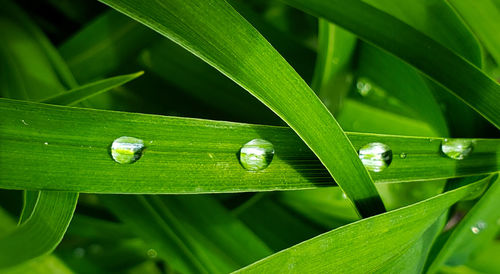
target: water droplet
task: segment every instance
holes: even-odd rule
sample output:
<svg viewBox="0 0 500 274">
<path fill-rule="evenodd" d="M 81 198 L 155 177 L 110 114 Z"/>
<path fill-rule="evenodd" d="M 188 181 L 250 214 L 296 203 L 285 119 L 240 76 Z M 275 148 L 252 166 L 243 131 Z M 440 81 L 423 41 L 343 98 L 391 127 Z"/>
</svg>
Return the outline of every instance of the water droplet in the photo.
<svg viewBox="0 0 500 274">
<path fill-rule="evenodd" d="M 381 172 L 389 166 L 392 161 L 392 151 L 389 146 L 382 143 L 374 142 L 376 143 L 370 143 L 360 148 L 359 153 L 359 157 L 363 163 L 366 168 L 370 171 L 377 172 Z"/>
<path fill-rule="evenodd" d="M 444 139 L 441 144 L 441 150 L 444 154 L 450 158 L 457 160 L 461 160 L 468 156 L 472 151 L 473 147 L 473 144 L 471 140 L 463 139 Z"/>
<path fill-rule="evenodd" d="M 25 121 L 25 120 L 21 120 L 21 122 L 25 125 L 30 125 L 26 122 Z"/>
<path fill-rule="evenodd" d="M 407 155 L 407 154 L 403 152 L 404 153 L 400 153 L 399 157 L 402 159 L 406 159 Z"/>
<path fill-rule="evenodd" d="M 78 247 L 73 250 L 73 253 L 74 257 L 78 258 L 82 258 L 84 257 L 86 252 L 84 248 Z"/>
<path fill-rule="evenodd" d="M 275 152 L 272 143 L 266 140 L 260 139 L 253 139 L 244 145 L 240 150 L 239 155 L 239 159 L 242 166 L 246 169 L 252 171 L 257 171 L 262 170 L 268 167 L 272 160 Z"/>
<path fill-rule="evenodd" d="M 151 249 L 147 250 L 147 256 L 151 258 L 156 258 L 157 256 L 157 251 L 154 249 Z"/>
<path fill-rule="evenodd" d="M 342 196 L 343 199 L 347 199 L 347 196 L 343 191 Z"/>
<path fill-rule="evenodd" d="M 358 93 L 364 97 L 368 95 L 369 95 L 372 90 L 372 85 L 368 82 L 364 80 L 358 80 L 356 84 L 356 86 Z"/>
<path fill-rule="evenodd" d="M 113 158 L 117 163 L 124 164 L 128 164 L 136 162 L 142 155 L 142 151 L 144 150 L 144 144 L 143 140 L 132 137 L 123 136 L 114 140 L 111 146 L 111 154 Z"/>
<path fill-rule="evenodd" d="M 48 142 L 44 142 L 44 145 L 48 146 L 46 145 L 50 144 Z"/>
<path fill-rule="evenodd" d="M 481 221 L 480 220 L 477 224 L 471 227 L 471 231 L 475 234 L 478 234 L 487 227 L 487 224 L 485 222 Z"/>
</svg>

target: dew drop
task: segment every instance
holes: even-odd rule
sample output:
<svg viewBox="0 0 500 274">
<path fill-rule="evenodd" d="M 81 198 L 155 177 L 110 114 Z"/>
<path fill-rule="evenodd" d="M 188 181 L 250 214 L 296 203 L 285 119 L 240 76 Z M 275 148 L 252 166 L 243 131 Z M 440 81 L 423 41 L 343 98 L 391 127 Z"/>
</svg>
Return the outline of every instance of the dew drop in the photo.
<svg viewBox="0 0 500 274">
<path fill-rule="evenodd" d="M 243 145 L 243 146 L 240 150 L 239 155 L 239 159 L 242 166 L 246 169 L 250 171 L 257 171 L 262 170 L 268 167 L 272 160 L 274 156 L 275 151 L 273 145 L 269 141 L 261 139 L 254 139 Z"/>
<path fill-rule="evenodd" d="M 356 84 L 356 86 L 358 93 L 364 97 L 368 95 L 369 95 L 372 90 L 372 85 L 368 82 L 364 80 L 358 80 Z"/>
<path fill-rule="evenodd" d="M 21 120 L 22 123 L 27 126 L 28 125 L 29 125 L 25 120 Z"/>
<path fill-rule="evenodd" d="M 156 258 L 157 256 L 157 251 L 154 249 L 151 249 L 147 250 L 147 256 L 151 258 Z"/>
<path fill-rule="evenodd" d="M 478 234 L 487 227 L 487 224 L 484 222 L 483 221 L 479 221 L 476 225 L 472 226 L 471 229 L 472 233 L 477 234 Z"/>
<path fill-rule="evenodd" d="M 389 166 L 392 161 L 392 151 L 389 146 L 382 143 L 374 142 L 376 143 L 370 143 L 360 148 L 359 153 L 359 157 L 366 168 L 370 171 L 377 172 L 381 172 Z"/>
<path fill-rule="evenodd" d="M 406 159 L 407 158 L 407 154 L 403 152 L 404 153 L 400 153 L 399 157 L 402 159 Z"/>
<path fill-rule="evenodd" d="M 144 148 L 144 144 L 143 140 L 137 138 L 131 137 L 123 136 L 114 140 L 111 146 L 111 153 L 112 157 L 117 163 L 124 164 L 130 164 L 136 162 L 142 155 Z"/>
<path fill-rule="evenodd" d="M 45 144 L 46 146 L 50 144 L 48 142 L 44 142 L 44 146 Z"/>
<path fill-rule="evenodd" d="M 471 153 L 473 148 L 473 144 L 471 140 L 463 139 L 444 139 L 441 144 L 441 151 L 447 156 L 452 159 L 458 160 L 462 160 L 466 157 Z"/>
<path fill-rule="evenodd" d="M 81 247 L 78 247 L 73 250 L 73 256 L 76 258 L 83 258 L 85 255 L 86 251 L 85 249 Z"/>
</svg>

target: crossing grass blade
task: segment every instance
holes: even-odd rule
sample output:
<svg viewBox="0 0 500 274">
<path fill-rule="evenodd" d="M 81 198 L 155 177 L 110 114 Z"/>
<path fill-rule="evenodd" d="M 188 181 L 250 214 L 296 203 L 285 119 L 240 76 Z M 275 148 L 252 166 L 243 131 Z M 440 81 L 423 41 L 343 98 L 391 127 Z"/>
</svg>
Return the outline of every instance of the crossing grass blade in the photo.
<svg viewBox="0 0 500 274">
<path fill-rule="evenodd" d="M 356 222 L 328 232 L 272 255 L 240 270 L 236 273 L 265 273 L 285 269 L 291 272 L 325 272 L 335 265 L 335 271 L 342 272 L 369 272 L 380 271 L 395 272 L 415 270 L 415 266 L 420 264 L 414 260 L 420 260 L 419 256 L 412 256 L 421 252 L 423 247 L 419 241 L 423 233 L 452 205 L 458 201 L 471 195 L 476 195 L 481 192 L 486 184 L 490 181 L 489 177 L 476 182 L 406 207 Z"/>
<path fill-rule="evenodd" d="M 219 70 L 259 99 L 289 124 L 320 159 L 359 211 L 361 216 L 370 216 L 386 211 L 368 173 L 358 158 L 354 149 L 335 119 L 304 81 L 270 44 L 242 17 L 226 2 L 221 0 L 209 1 L 179 1 L 175 0 L 147 2 L 106 0 L 102 2 L 126 14 L 179 44 Z M 232 26 L 237 32 L 231 31 L 225 26 Z"/>
<path fill-rule="evenodd" d="M 0 269 L 8 268 L 53 251 L 61 240 L 68 226 L 74 211 L 76 204 L 78 193 L 57 192 L 59 191 L 47 192 L 40 192 L 40 197 L 30 218 L 24 222 L 21 226 L 1 236 L 0 241 Z"/>
<path fill-rule="evenodd" d="M 500 101 L 500 85 L 483 73 L 480 69 L 444 46 L 396 18 L 361 1 L 351 1 L 347 2 L 342 0 L 328 1 L 315 0 L 311 1 L 301 0 L 282 0 L 286 3 L 319 17 L 329 20 L 359 36 L 360 38 L 389 52 L 413 66 L 445 88 L 479 113 L 499 129 L 500 127 L 500 105 L 495 102 Z"/>
<path fill-rule="evenodd" d="M 18 101 L 0 98 L 0 114 L 4 117 L 0 125 L 0 165 L 4 171 L 0 175 L 0 187 L 11 189 L 44 190 L 58 190 L 97 193 L 196 193 L 261 191 L 314 188 L 333 185 L 332 178 L 313 154 L 289 128 L 234 123 L 185 118 L 180 118 L 65 107 Z M 354 133 L 348 133 L 350 140 L 357 149 L 369 143 L 380 142 L 387 144 L 392 149 L 393 157 L 390 167 L 382 172 L 371 174 L 376 182 L 390 183 L 450 178 L 495 172 L 499 170 L 499 139 L 474 139 L 474 151 L 466 159 L 459 161 L 444 156 L 441 151 L 442 138 L 430 138 Z M 268 139 L 274 146 L 276 154 L 270 166 L 261 172 L 248 172 L 240 165 L 237 155 L 242 145 L 255 138 Z M 117 137 L 128 136 L 143 139 L 146 146 L 143 157 L 132 165 L 122 165 L 113 161 L 110 154 L 110 145 Z M 404 159 L 400 157 L 401 152 L 407 154 Z M 21 168 L 17 163 L 22 160 L 24 164 Z"/>
<path fill-rule="evenodd" d="M 143 74 L 143 71 L 135 73 L 126 75 L 118 76 L 110 78 L 87 84 L 53 96 L 52 97 L 41 100 L 42 103 L 61 105 L 71 106 L 83 101 L 94 96 L 101 94 L 114 88 L 122 85 L 130 81 L 135 79 Z"/>
</svg>

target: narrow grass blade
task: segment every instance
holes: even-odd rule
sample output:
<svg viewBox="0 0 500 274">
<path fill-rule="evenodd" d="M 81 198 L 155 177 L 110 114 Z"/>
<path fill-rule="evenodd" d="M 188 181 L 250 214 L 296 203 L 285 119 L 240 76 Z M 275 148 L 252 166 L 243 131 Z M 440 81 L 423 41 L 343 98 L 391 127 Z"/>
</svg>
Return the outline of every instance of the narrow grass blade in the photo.
<svg viewBox="0 0 500 274">
<path fill-rule="evenodd" d="M 56 190 L 101 193 L 193 193 L 261 191 L 313 188 L 332 185 L 332 178 L 313 154 L 289 128 L 254 125 L 185 118 L 179 118 L 74 108 L 0 99 L 0 114 L 3 118 L 0 124 L 0 166 L 4 172 L 0 173 L 0 186 L 7 189 Z M 495 172 L 499 170 L 499 139 L 470 139 L 473 143 L 473 152 L 464 160 L 455 160 L 445 156 L 441 150 L 442 138 L 411 137 L 371 134 L 349 133 L 349 137 L 356 149 L 373 142 L 382 142 L 391 148 L 393 157 L 389 167 L 381 172 L 371 173 L 375 181 L 389 183 L 450 178 Z M 273 144 L 276 154 L 268 168 L 258 172 L 249 172 L 241 166 L 237 155 L 242 145 L 256 138 L 268 140 Z M 143 139 L 146 148 L 142 156 L 136 163 L 128 165 L 119 164 L 113 160 L 110 154 L 110 147 L 113 141 L 122 135 Z M 21 169 L 18 164 L 21 160 L 24 164 Z"/>
<path fill-rule="evenodd" d="M 21 224 L 23 223 L 30 218 L 34 210 L 40 196 L 40 191 L 24 191 L 23 196 L 23 207 L 20 218 L 18 223 Z"/>
<path fill-rule="evenodd" d="M 384 271 L 391 272 L 391 270 L 407 272 L 413 270 L 408 268 L 401 269 L 400 264 L 407 264 L 409 260 L 415 260 L 410 256 L 405 256 L 415 245 L 422 235 L 448 208 L 459 200 L 478 193 L 491 179 L 487 178 L 461 188 L 438 195 L 430 199 L 396 210 L 353 223 L 326 233 L 270 256 L 238 271 L 240 273 L 262 273 L 273 272 L 285 269 L 291 272 L 301 273 L 306 271 L 319 272 L 329 271 L 334 267 L 337 272 L 365 272 Z"/>
<path fill-rule="evenodd" d="M 449 0 L 448 3 L 463 17 L 465 21 L 479 38 L 481 40 L 488 51 L 493 57 L 498 64 L 500 64 L 500 39 L 498 32 L 500 29 L 500 24 L 498 18 L 500 18 L 500 8 L 495 6 L 494 1 L 489 0 L 477 1 Z"/>
<path fill-rule="evenodd" d="M 481 248 L 496 237 L 499 231 L 498 222 L 500 219 L 500 212 L 498 209 L 500 206 L 499 196 L 500 198 L 500 180 L 497 175 L 497 178 L 481 198 L 460 222 L 442 247 L 438 254 L 431 263 L 428 270 L 430 274 L 437 271 L 441 265 L 446 264 L 454 266 L 465 264 L 472 254 L 479 252 Z"/>
<path fill-rule="evenodd" d="M 1 235 L 0 242 L 0 269 L 11 267 L 42 255 L 47 254 L 54 250 L 62 238 L 69 224 L 75 208 L 78 195 L 77 193 L 73 193 L 53 191 L 54 192 L 41 192 L 39 199 L 30 218 L 26 221 L 18 228 L 5 235 Z"/>
<path fill-rule="evenodd" d="M 101 94 L 114 88 L 122 85 L 126 83 L 135 79 L 143 74 L 142 70 L 141 72 L 136 73 L 114 77 L 102 80 L 81 86 L 63 93 L 52 96 L 52 97 L 41 100 L 42 103 L 61 105 L 71 106 L 83 101 L 94 96 Z"/>
<path fill-rule="evenodd" d="M 284 2 L 317 16 L 327 19 L 352 32 L 361 38 L 391 53 L 407 62 L 444 87 L 479 113 L 499 129 L 500 127 L 500 105 L 495 102 L 500 102 L 500 85 L 486 75 L 478 68 L 454 52 L 415 29 L 392 16 L 360 1 L 352 1 L 346 2 L 341 0 L 329 1 L 315 0 L 311 1 L 299 0 L 283 0 Z"/>
<path fill-rule="evenodd" d="M 386 211 L 367 171 L 363 167 L 347 137 L 331 114 L 294 70 L 265 39 L 226 2 L 220 0 L 199 2 L 171 0 L 167 2 L 141 3 L 134 1 L 124 1 L 104 0 L 103 2 L 137 20 L 176 42 L 219 70 L 254 95 L 287 122 L 316 154 L 352 201 L 362 216 L 370 216 Z M 224 26 L 230 26 L 240 31 L 234 32 Z"/>
</svg>

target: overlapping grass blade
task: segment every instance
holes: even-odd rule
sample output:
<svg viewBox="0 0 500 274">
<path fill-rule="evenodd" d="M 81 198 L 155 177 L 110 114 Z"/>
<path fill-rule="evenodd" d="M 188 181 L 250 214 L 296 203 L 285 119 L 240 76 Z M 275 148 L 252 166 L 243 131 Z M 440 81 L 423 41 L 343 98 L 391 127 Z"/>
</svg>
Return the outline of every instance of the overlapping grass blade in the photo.
<svg viewBox="0 0 500 274">
<path fill-rule="evenodd" d="M 135 79 L 143 74 L 143 71 L 135 73 L 126 75 L 118 76 L 106 79 L 91 83 L 75 88 L 63 93 L 55 95 L 40 101 L 44 103 L 52 104 L 72 106 L 89 98 L 100 94 L 122 85 L 130 81 Z"/>
<path fill-rule="evenodd" d="M 341 0 L 329 1 L 315 0 L 311 1 L 299 0 L 283 0 L 284 2 L 317 16 L 327 19 L 352 32 L 361 38 L 391 53 L 407 62 L 444 87 L 450 92 L 455 95 L 479 113 L 498 128 L 500 128 L 500 105 L 495 102 L 500 101 L 500 86 L 476 67 L 459 55 L 410 26 L 388 14 L 360 1 L 352 1 L 346 2 Z"/>
<path fill-rule="evenodd" d="M 474 1 L 472 2 L 460 0 L 450 0 L 449 2 L 462 17 L 482 42 L 488 51 L 493 57 L 498 64 L 500 64 L 500 38 L 498 35 L 498 31 L 500 27 L 500 24 L 497 19 L 500 18 L 500 8 L 494 5 L 494 1 L 489 0 L 481 1 Z"/>
<path fill-rule="evenodd" d="M 107 0 L 103 2 L 137 20 L 176 42 L 219 70 L 243 87 L 269 107 L 291 126 L 323 163 L 354 204 L 362 216 L 370 216 L 386 210 L 374 186 L 368 173 L 357 156 L 354 149 L 335 119 L 307 85 L 270 44 L 226 2 L 221 0 L 200 2 L 190 1 L 144 2 Z M 231 31 L 225 26 L 231 26 L 239 32 Z"/>
<path fill-rule="evenodd" d="M 369 272 L 380 271 L 413 272 L 418 264 L 419 257 L 410 255 L 419 253 L 424 247 L 417 244 L 423 233 L 452 205 L 461 199 L 466 198 L 470 195 L 477 195 L 490 180 L 490 176 L 472 184 L 436 196 L 427 200 L 396 210 L 356 222 L 331 231 L 263 259 L 238 271 L 240 273 L 263 273 L 286 269 L 291 272 L 301 273 L 306 272 L 323 272 L 331 270 L 332 265 L 339 272 Z"/>
<path fill-rule="evenodd" d="M 499 231 L 497 220 L 500 220 L 500 213 L 498 209 L 500 206 L 500 202 L 498 198 L 500 195 L 500 180 L 497 175 L 497 178 L 481 198 L 460 222 L 458 226 L 453 231 L 442 247 L 437 255 L 431 263 L 428 271 L 432 273 L 436 272 L 443 263 L 450 265 L 461 265 L 466 263 L 472 254 L 479 252 L 481 248 L 496 237 Z"/>
<path fill-rule="evenodd" d="M 40 192 L 40 197 L 30 218 L 17 228 L 8 233 L 1 236 L 0 241 L 0 269 L 11 267 L 42 255 L 50 253 L 58 244 L 61 240 L 68 226 L 74 211 L 76 204 L 78 193 L 71 193 L 54 191 L 48 192 Z"/>
<path fill-rule="evenodd" d="M 12 189 L 45 190 L 58 190 L 101 193 L 192 193 L 260 191 L 315 188 L 332 185 L 332 178 L 313 154 L 289 128 L 254 125 L 203 120 L 74 108 L 0 99 L 0 113 L 3 118 L 0 128 L 0 150 L 2 154 L 0 165 L 4 171 L 0 175 L 0 187 Z M 371 174 L 376 182 L 398 182 L 428 180 L 491 173 L 499 170 L 499 139 L 474 139 L 474 150 L 466 159 L 459 161 L 443 156 L 440 146 L 442 139 L 354 133 L 348 133 L 349 138 L 356 148 L 375 142 L 382 142 L 390 146 L 394 155 L 390 166 L 382 172 Z M 249 172 L 242 168 L 238 160 L 237 154 L 242 145 L 255 138 L 266 139 L 273 143 L 276 154 L 270 166 L 261 172 Z M 112 160 L 109 149 L 112 142 L 120 136 L 130 136 L 143 139 L 146 146 L 143 157 L 132 165 L 121 165 Z M 22 160 L 24 164 L 21 168 L 17 163 Z M 405 152 L 406 158 L 398 157 Z"/>
</svg>

